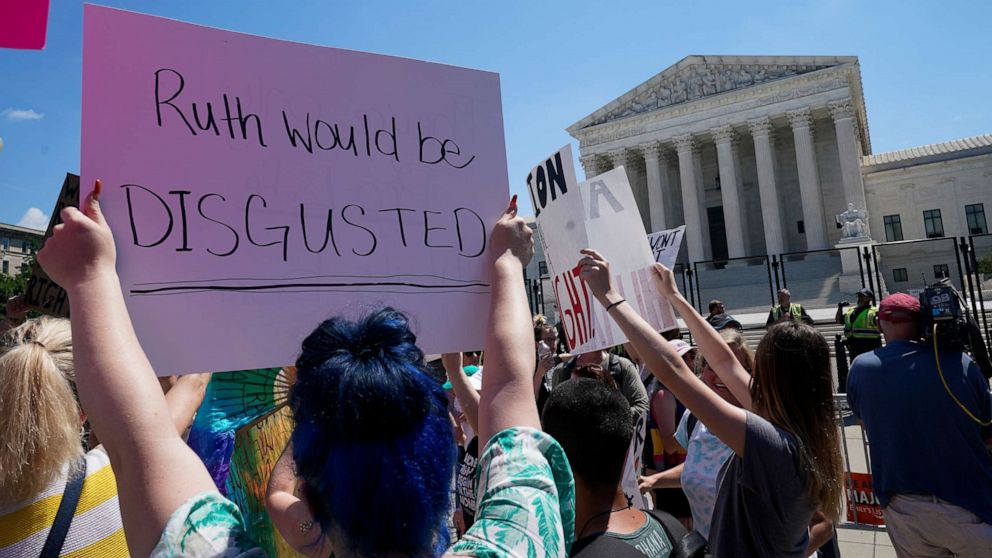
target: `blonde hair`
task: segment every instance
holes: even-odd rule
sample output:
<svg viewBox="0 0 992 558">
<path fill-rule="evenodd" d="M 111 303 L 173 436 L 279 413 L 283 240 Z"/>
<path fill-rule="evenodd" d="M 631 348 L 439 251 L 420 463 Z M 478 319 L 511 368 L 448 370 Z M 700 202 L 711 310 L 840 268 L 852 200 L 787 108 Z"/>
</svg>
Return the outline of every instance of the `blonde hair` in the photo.
<svg viewBox="0 0 992 558">
<path fill-rule="evenodd" d="M 0 446 L 0 506 L 22 502 L 38 494 L 63 471 L 65 465 L 79 458 L 83 453 L 81 434 L 80 408 L 76 399 L 71 334 L 68 320 L 43 317 L 28 322 L 0 336 L 0 432 L 4 441 Z"/>
</svg>

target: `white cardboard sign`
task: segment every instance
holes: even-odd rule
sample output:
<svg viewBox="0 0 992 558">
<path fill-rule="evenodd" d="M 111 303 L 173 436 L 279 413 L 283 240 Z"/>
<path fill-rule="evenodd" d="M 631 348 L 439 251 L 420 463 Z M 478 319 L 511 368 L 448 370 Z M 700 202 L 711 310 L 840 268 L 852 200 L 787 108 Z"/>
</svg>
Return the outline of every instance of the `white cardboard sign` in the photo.
<svg viewBox="0 0 992 558">
<path fill-rule="evenodd" d="M 615 285 L 623 297 L 659 332 L 677 327 L 671 305 L 656 291 L 650 276 L 654 258 L 624 169 L 619 167 L 581 183 L 576 180 L 570 144 L 566 146 L 532 169 L 527 180 L 543 242 L 553 289 L 571 353 L 583 353 L 623 344 L 626 338 L 579 276 L 576 265 L 581 257 L 580 250 L 588 247 L 597 250 L 609 261 Z"/>
<path fill-rule="evenodd" d="M 685 224 L 676 228 L 656 232 L 648 234 L 648 240 L 654 257 L 654 261 L 663 265 L 669 268 L 674 268 L 684 236 L 685 230 Z"/>
</svg>

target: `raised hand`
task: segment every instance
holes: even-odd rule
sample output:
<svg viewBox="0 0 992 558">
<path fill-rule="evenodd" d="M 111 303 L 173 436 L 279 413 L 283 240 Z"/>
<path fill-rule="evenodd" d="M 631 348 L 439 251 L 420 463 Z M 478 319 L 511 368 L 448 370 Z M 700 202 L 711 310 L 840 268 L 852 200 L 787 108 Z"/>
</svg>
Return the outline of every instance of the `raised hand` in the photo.
<svg viewBox="0 0 992 558">
<path fill-rule="evenodd" d="M 613 288 L 611 276 L 609 268 L 609 262 L 598 252 L 589 248 L 580 251 L 585 256 L 577 263 L 580 268 L 580 277 L 590 288 L 595 296 L 600 302 L 604 302 L 610 294 L 615 294 Z"/>
<path fill-rule="evenodd" d="M 517 216 L 517 196 L 514 195 L 506 211 L 494 227 L 490 236 L 490 252 L 493 263 L 505 258 L 511 258 L 519 261 L 522 267 L 527 265 L 534 253 L 534 246 L 533 233 L 524 220 Z"/>
<path fill-rule="evenodd" d="M 660 294 L 667 298 L 675 296 L 679 293 L 674 274 L 672 270 L 659 263 L 654 263 L 653 268 L 652 279 L 656 288 Z"/>
<path fill-rule="evenodd" d="M 45 243 L 37 258 L 45 272 L 58 284 L 69 291 L 102 276 L 115 274 L 116 251 L 112 234 L 100 209 L 98 198 L 101 188 L 101 182 L 97 180 L 94 188 L 86 197 L 81 205 L 81 211 L 70 206 L 62 210 L 61 217 L 63 222 L 55 227 L 52 235 Z"/>
</svg>

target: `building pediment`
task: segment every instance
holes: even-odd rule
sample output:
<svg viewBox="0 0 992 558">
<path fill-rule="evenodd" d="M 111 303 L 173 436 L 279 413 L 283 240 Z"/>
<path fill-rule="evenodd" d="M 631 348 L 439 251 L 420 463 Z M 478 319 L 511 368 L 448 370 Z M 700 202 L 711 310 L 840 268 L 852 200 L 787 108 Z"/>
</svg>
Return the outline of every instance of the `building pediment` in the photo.
<svg viewBox="0 0 992 558">
<path fill-rule="evenodd" d="M 738 90 L 842 65 L 858 63 L 856 57 L 794 56 L 706 56 L 692 55 L 666 69 L 568 128 L 569 132 L 573 134 L 581 129 L 654 111 L 731 91 Z"/>
</svg>

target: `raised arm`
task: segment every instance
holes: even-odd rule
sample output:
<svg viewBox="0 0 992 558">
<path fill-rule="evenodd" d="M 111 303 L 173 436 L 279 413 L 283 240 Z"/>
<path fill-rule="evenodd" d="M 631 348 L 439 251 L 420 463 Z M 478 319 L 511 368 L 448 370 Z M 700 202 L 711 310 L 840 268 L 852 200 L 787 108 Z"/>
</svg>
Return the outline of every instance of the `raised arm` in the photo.
<svg viewBox="0 0 992 558">
<path fill-rule="evenodd" d="M 130 554 L 146 557 L 157 543 L 171 514 L 192 495 L 216 489 L 204 465 L 177 434 L 159 383 L 136 337 L 127 312 L 115 268 L 116 252 L 112 235 L 99 208 L 98 185 L 83 201 L 82 212 L 74 208 L 62 209 L 63 223 L 57 226 L 38 256 L 38 260 L 51 278 L 68 292 L 72 313 L 73 352 L 80 400 L 108 452 L 117 480 L 119 502 Z"/>
<path fill-rule="evenodd" d="M 599 302 L 609 309 L 609 315 L 618 325 L 652 372 L 718 437 L 738 454 L 743 456 L 746 422 L 746 411 L 728 403 L 705 385 L 685 364 L 668 342 L 663 338 L 642 318 L 638 315 L 631 305 L 627 304 L 612 286 L 608 262 L 595 250 L 587 249 L 582 251 L 585 256 L 580 262 L 582 279 L 588 284 Z M 654 277 L 659 281 L 664 280 L 655 269 Z"/>
<path fill-rule="evenodd" d="M 180 376 L 165 395 L 166 403 L 178 435 L 183 436 L 190 427 L 203 400 L 211 376 L 210 372 Z"/>
<path fill-rule="evenodd" d="M 471 384 L 463 369 L 461 353 L 449 353 L 442 355 L 442 362 L 448 378 L 452 385 L 452 389 L 470 426 L 478 433 L 479 424 L 479 407 L 480 395 Z"/>
<path fill-rule="evenodd" d="M 479 406 L 479 447 L 484 448 L 493 435 L 507 428 L 524 426 L 540 429 L 532 377 L 536 364 L 533 346 L 533 329 L 523 281 L 523 268 L 533 255 L 534 247 L 532 232 L 522 218 L 517 217 L 516 195 L 507 210 L 495 226 L 490 236 L 491 272 L 491 300 L 485 347 L 486 362 L 484 383 Z"/>
<path fill-rule="evenodd" d="M 661 264 L 655 264 L 655 273 L 661 280 L 657 282 L 661 294 L 673 305 L 685 322 L 701 353 L 706 359 L 710 366 L 745 409 L 751 409 L 751 398 L 749 388 L 751 377 L 717 331 L 695 310 L 678 290 L 672 271 Z"/>
</svg>

